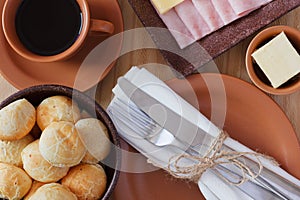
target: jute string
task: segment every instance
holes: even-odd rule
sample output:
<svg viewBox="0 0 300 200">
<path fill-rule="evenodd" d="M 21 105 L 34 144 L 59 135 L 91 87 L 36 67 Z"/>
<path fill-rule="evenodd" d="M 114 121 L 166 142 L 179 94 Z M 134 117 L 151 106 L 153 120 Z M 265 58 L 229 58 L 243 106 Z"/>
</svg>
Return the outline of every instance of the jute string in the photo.
<svg viewBox="0 0 300 200">
<path fill-rule="evenodd" d="M 197 155 L 183 154 L 174 156 L 170 158 L 168 166 L 165 170 L 169 172 L 173 177 L 181 179 L 186 179 L 193 182 L 197 183 L 202 175 L 206 170 L 210 168 L 214 168 L 218 165 L 225 164 L 231 164 L 237 166 L 241 173 L 241 178 L 235 182 L 230 180 L 224 176 L 216 170 L 213 171 L 220 177 L 228 183 L 235 185 L 239 185 L 250 179 L 254 179 L 259 176 L 263 168 L 260 158 L 261 157 L 268 159 L 276 165 L 279 165 L 273 158 L 263 154 L 255 152 L 244 152 L 228 151 L 220 150 L 223 144 L 228 135 L 225 131 L 221 131 L 219 135 L 204 155 L 204 156 Z M 252 155 L 257 161 L 258 168 L 258 172 L 256 172 L 239 159 L 246 155 Z M 184 164 L 180 164 L 180 162 L 184 162 L 185 159 L 191 160 L 193 164 L 189 165 Z"/>
</svg>

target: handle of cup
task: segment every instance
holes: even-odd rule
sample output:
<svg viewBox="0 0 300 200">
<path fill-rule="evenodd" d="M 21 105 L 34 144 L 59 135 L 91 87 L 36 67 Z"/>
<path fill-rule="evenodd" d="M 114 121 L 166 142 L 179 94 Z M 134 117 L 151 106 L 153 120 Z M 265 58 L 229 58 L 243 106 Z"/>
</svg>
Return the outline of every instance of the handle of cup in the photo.
<svg viewBox="0 0 300 200">
<path fill-rule="evenodd" d="M 91 19 L 90 22 L 90 32 L 98 34 L 98 33 L 101 34 L 112 34 L 114 31 L 114 26 L 111 22 L 103 20 L 95 19 Z"/>
</svg>

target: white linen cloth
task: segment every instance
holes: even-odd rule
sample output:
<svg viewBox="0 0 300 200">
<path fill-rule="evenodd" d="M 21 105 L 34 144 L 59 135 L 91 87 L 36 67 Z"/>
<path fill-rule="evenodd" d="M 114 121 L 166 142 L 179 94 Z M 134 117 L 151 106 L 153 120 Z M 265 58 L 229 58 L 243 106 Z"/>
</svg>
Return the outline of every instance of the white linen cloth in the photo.
<svg viewBox="0 0 300 200">
<path fill-rule="evenodd" d="M 188 103 L 167 86 L 167 85 L 145 69 L 140 69 L 134 66 L 130 71 L 126 73 L 125 77 L 142 90 L 158 100 L 161 103 L 165 105 L 191 122 L 204 130 L 213 137 L 217 137 L 220 132 L 219 128 L 212 123 L 196 109 Z M 169 159 L 174 156 L 183 153 L 181 150 L 169 146 L 163 147 L 159 147 L 144 139 L 132 135 L 132 131 L 124 124 L 121 121 L 115 120 L 112 114 L 112 118 L 122 138 L 123 138 L 140 152 L 148 158 L 154 163 L 164 168 L 167 168 Z M 230 200 L 239 199 L 254 199 L 233 185 L 227 183 L 217 175 L 215 175 L 209 171 L 205 171 L 198 182 L 198 185 L 203 195 L 208 199 L 226 199 Z M 274 165 L 266 159 L 261 159 L 263 166 L 279 174 L 292 182 L 298 186 L 300 186 L 300 181 L 279 167 Z M 253 152 L 253 151 L 240 143 L 228 137 L 224 143 L 236 151 L 241 152 Z M 115 96 L 108 108 L 108 112 L 111 108 L 116 98 L 123 99 L 124 101 L 128 101 L 127 97 L 119 86 L 117 84 L 113 90 Z M 246 189 L 255 194 L 255 199 L 268 199 L 271 197 L 262 193 L 262 197 L 257 191 L 251 191 L 251 187 Z M 300 199 L 300 197 L 290 194 L 282 188 L 282 190 L 285 194 L 290 195 L 291 199 Z"/>
</svg>

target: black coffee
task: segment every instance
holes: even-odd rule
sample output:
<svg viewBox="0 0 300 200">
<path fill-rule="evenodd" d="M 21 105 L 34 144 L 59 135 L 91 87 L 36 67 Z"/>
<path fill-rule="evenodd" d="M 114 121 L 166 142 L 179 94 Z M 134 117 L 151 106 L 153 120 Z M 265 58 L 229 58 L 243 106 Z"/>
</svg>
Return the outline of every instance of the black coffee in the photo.
<svg viewBox="0 0 300 200">
<path fill-rule="evenodd" d="M 82 20 L 81 15 L 81 11 L 76 1 L 77 0 L 23 0 L 17 12 L 15 21 L 17 34 L 21 41 L 27 49 L 36 54 L 47 56 L 54 55 L 62 52 L 69 48 L 76 40 L 80 33 Z"/>
</svg>

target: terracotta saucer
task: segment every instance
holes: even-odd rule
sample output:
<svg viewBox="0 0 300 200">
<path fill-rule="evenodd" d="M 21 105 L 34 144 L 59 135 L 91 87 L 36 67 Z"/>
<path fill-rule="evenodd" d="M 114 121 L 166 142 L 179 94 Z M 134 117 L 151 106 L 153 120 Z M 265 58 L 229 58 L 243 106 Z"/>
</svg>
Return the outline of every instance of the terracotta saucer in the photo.
<svg viewBox="0 0 300 200">
<path fill-rule="evenodd" d="M 193 105 L 199 107 L 200 111 L 206 116 L 229 133 L 232 138 L 253 149 L 274 157 L 281 165 L 281 167 L 297 178 L 300 178 L 300 173 L 299 169 L 300 163 L 300 146 L 294 130 L 289 120 L 281 109 L 271 98 L 254 86 L 246 82 L 236 78 L 224 75 L 214 74 L 191 75 L 187 79 L 188 81 L 176 79 L 168 82 L 169 86 L 175 90 L 180 95 Z M 184 199 L 195 200 L 204 199 L 196 184 L 186 182 L 173 178 L 162 170 L 145 173 L 126 173 L 122 171 L 114 193 L 114 199 L 149 200 L 167 200 L 165 199 L 180 200 Z M 122 165 L 139 166 L 146 162 L 146 159 L 141 161 L 134 160 L 122 162 Z M 121 144 L 123 149 L 130 151 L 136 151 L 123 140 Z M 225 121 L 224 126 L 218 118 L 222 118 L 225 115 Z M 218 83 L 223 80 L 224 87 Z M 226 109 L 224 112 L 223 106 L 225 102 Z M 211 118 L 212 114 L 216 116 L 213 117 L 216 121 Z"/>
<path fill-rule="evenodd" d="M 85 59 L 94 48 L 108 39 L 108 36 L 98 36 L 92 35 L 88 37 L 80 51 L 74 56 L 68 60 L 59 62 L 45 63 L 32 62 L 21 57 L 11 49 L 4 36 L 2 28 L 0 29 L 0 53 L 1 55 L 0 70 L 3 76 L 14 86 L 19 89 L 23 89 L 34 85 L 43 84 L 58 84 L 73 87 L 81 91 L 85 91 L 93 86 L 103 79 L 115 64 L 115 59 L 118 58 L 122 43 L 122 36 L 118 35 L 117 39 L 105 42 L 105 51 L 101 52 L 97 52 L 97 60 L 90 60 L 86 63 Z M 92 18 L 104 19 L 110 21 L 114 24 L 115 28 L 114 34 L 122 33 L 123 29 L 123 23 L 122 14 L 117 0 L 88 0 Z M 101 62 L 108 54 L 113 60 L 108 64 Z M 0 12 L 2 12 L 4 1 L 0 1 Z M 95 69 L 97 72 L 95 78 Z M 84 77 L 79 75 L 84 74 Z M 80 74 L 78 73 L 80 68 Z"/>
</svg>

